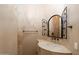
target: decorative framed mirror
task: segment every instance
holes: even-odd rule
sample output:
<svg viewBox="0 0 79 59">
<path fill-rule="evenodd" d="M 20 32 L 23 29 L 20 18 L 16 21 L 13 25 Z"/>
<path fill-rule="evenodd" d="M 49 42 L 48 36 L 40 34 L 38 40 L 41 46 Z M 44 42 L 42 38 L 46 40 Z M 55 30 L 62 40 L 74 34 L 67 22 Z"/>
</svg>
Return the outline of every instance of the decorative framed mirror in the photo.
<svg viewBox="0 0 79 59">
<path fill-rule="evenodd" d="M 49 37 L 62 38 L 67 39 L 67 6 L 63 11 L 62 15 L 61 16 L 56 14 L 56 15 L 51 16 L 49 20 L 48 21 L 48 35 Z"/>
<path fill-rule="evenodd" d="M 62 29 L 61 26 L 62 28 L 61 22 L 62 24 L 61 16 L 59 15 L 54 15 L 51 17 L 50 18 L 48 21 L 48 36 L 51 37 L 55 37 L 59 38 L 63 36 L 61 35 L 62 33 Z"/>
</svg>

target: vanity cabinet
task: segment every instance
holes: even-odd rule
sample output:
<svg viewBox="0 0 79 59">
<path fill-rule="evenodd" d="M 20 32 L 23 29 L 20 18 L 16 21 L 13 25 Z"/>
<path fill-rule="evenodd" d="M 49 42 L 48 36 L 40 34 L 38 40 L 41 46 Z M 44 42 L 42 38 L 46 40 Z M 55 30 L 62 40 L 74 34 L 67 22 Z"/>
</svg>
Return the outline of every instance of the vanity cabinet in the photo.
<svg viewBox="0 0 79 59">
<path fill-rule="evenodd" d="M 72 55 L 72 53 L 61 53 L 48 51 L 39 47 L 38 50 L 38 55 Z"/>
</svg>

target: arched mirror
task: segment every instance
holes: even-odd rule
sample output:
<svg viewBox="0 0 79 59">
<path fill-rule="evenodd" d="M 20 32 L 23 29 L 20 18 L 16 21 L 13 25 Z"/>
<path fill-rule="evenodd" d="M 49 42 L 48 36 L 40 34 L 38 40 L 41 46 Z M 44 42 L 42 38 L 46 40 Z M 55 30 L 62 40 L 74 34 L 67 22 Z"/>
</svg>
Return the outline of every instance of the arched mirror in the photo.
<svg viewBox="0 0 79 59">
<path fill-rule="evenodd" d="M 51 17 L 50 18 L 48 21 L 48 35 L 49 37 L 62 38 L 67 39 L 67 6 L 63 11 L 61 16 L 59 15 L 54 15 Z M 71 27 L 70 25 L 69 27 Z"/>
<path fill-rule="evenodd" d="M 57 37 L 58 38 L 62 37 L 62 23 L 61 16 L 59 15 L 54 15 L 49 19 L 48 24 L 48 36 L 53 37 Z"/>
</svg>

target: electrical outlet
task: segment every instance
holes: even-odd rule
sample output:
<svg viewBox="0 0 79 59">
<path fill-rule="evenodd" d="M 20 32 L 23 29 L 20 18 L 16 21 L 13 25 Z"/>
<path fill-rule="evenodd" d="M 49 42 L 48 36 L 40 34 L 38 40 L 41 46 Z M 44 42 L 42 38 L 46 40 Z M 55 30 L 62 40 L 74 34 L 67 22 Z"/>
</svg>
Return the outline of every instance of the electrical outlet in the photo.
<svg viewBox="0 0 79 59">
<path fill-rule="evenodd" d="M 78 50 L 78 43 L 76 41 L 74 44 L 74 49 L 77 50 Z"/>
</svg>

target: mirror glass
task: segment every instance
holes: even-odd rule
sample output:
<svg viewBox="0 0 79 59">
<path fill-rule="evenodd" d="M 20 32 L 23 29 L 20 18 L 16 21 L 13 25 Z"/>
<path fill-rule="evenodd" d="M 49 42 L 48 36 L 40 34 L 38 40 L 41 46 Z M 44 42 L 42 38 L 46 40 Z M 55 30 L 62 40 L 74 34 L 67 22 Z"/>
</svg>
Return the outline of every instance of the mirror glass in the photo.
<svg viewBox="0 0 79 59">
<path fill-rule="evenodd" d="M 62 27 L 61 22 L 62 24 L 61 16 L 57 15 L 54 15 L 49 19 L 48 24 L 48 36 L 57 37 L 62 37 L 61 33 L 62 35 Z"/>
</svg>

